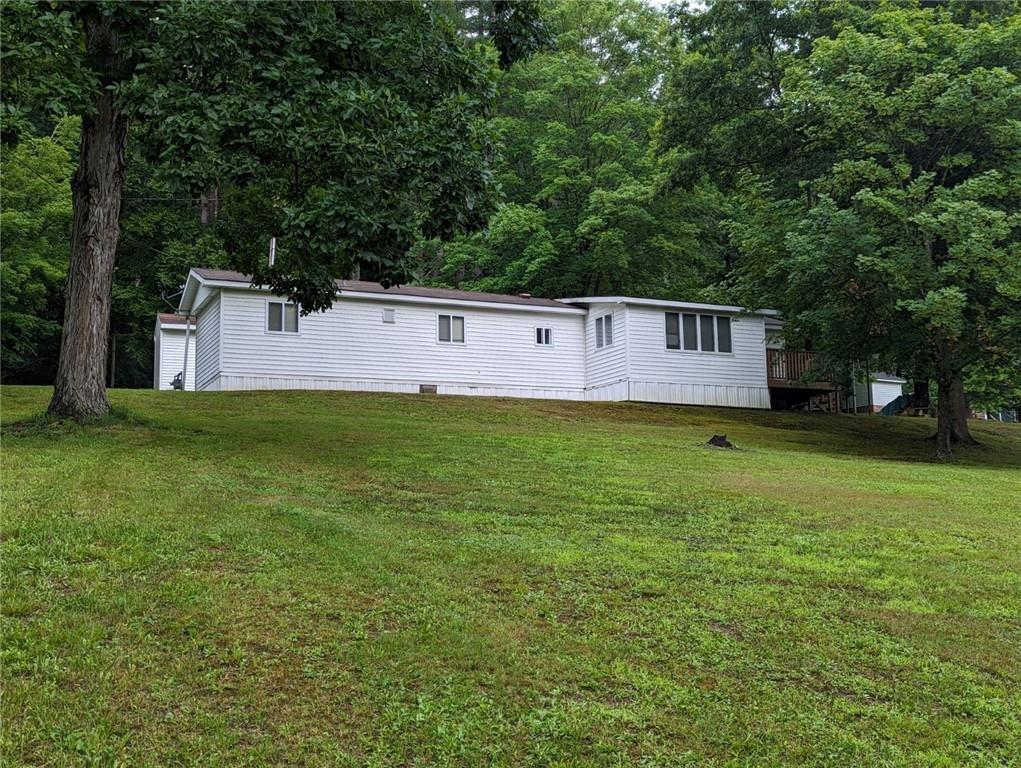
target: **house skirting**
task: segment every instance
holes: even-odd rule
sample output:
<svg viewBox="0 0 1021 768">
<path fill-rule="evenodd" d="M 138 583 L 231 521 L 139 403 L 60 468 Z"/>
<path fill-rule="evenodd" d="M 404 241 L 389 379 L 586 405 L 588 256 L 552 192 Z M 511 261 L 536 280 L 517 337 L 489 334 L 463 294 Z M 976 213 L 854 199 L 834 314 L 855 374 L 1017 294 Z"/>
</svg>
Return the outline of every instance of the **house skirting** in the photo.
<svg viewBox="0 0 1021 768">
<path fill-rule="evenodd" d="M 585 391 L 579 388 L 553 388 L 519 387 L 483 383 L 477 384 L 452 383 L 427 380 L 413 382 L 401 381 L 346 379 L 319 377 L 283 377 L 221 375 L 203 387 L 204 391 L 277 390 L 332 390 L 403 393 L 426 393 L 450 395 L 579 400 L 585 399 Z"/>
<path fill-rule="evenodd" d="M 282 377 L 221 374 L 202 384 L 202 391 L 279 390 L 332 390 L 407 393 L 430 393 L 449 395 L 600 401 L 627 401 L 769 409 L 769 389 L 765 387 L 734 386 L 621 380 L 586 389 L 564 388 L 517 387 L 498 384 L 471 384 L 429 381 L 414 382 L 378 380 L 340 379 L 321 377 Z"/>
<path fill-rule="evenodd" d="M 769 409 L 770 407 L 769 387 L 736 386 L 730 385 L 694 384 L 631 380 L 629 400 L 646 402 Z"/>
</svg>

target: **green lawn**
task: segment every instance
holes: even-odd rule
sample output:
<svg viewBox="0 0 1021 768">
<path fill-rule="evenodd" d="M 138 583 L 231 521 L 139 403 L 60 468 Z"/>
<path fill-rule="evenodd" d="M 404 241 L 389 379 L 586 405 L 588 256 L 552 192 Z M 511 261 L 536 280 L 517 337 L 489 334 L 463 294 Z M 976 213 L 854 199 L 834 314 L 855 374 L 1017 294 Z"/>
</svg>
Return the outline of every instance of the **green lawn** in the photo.
<svg viewBox="0 0 1021 768">
<path fill-rule="evenodd" d="M 656 765 L 1018 765 L 1021 757 L 1021 426 L 975 423 L 982 445 L 951 466 L 929 462 L 931 421 L 799 415 L 715 409 L 305 392 L 196 394 L 113 391 L 110 399 L 126 418 L 87 430 L 23 423 L 46 407 L 47 389 L 3 389 L 3 757 L 8 765 Z M 742 450 L 725 452 L 700 446 L 712 433 L 726 433 Z"/>
</svg>

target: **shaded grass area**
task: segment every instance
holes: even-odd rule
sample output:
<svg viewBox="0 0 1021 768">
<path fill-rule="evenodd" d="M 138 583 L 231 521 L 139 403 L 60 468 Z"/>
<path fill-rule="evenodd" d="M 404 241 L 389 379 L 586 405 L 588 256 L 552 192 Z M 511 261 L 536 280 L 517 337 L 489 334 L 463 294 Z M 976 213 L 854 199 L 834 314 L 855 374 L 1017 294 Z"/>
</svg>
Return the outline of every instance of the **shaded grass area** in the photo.
<svg viewBox="0 0 1021 768">
<path fill-rule="evenodd" d="M 1021 753 L 1021 428 L 975 423 L 981 445 L 950 466 L 929 462 L 931 421 L 799 415 L 716 409 L 332 393 L 110 393 L 121 418 L 87 428 L 10 428 L 45 408 L 47 390 L 3 389 L 3 755 L 11 765 L 622 765 L 1011 765 Z M 723 432 L 743 450 L 711 450 L 701 443 Z"/>
</svg>

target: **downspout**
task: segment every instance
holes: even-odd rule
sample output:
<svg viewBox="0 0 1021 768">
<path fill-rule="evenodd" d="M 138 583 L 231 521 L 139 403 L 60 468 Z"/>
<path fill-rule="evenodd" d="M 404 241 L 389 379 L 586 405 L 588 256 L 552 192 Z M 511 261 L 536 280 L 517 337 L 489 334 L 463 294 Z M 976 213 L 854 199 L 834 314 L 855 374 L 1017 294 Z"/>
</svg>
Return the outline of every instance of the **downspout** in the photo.
<svg viewBox="0 0 1021 768">
<path fill-rule="evenodd" d="M 187 373 L 187 367 L 189 347 L 191 331 L 190 315 L 186 315 L 186 330 L 184 350 L 184 358 L 182 370 L 182 391 L 186 391 Z"/>
</svg>

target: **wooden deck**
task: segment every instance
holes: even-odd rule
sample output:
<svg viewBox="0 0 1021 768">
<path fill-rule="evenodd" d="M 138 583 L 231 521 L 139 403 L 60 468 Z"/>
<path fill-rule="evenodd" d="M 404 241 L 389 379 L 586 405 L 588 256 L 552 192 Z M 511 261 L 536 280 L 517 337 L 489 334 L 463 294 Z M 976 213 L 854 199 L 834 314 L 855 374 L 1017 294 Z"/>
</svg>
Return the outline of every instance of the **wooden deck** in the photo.
<svg viewBox="0 0 1021 768">
<path fill-rule="evenodd" d="M 816 358 L 816 353 L 797 350 L 767 349 L 767 382 L 769 387 L 800 389 L 831 390 L 837 390 L 837 384 L 828 381 L 806 378 L 812 373 Z"/>
</svg>

